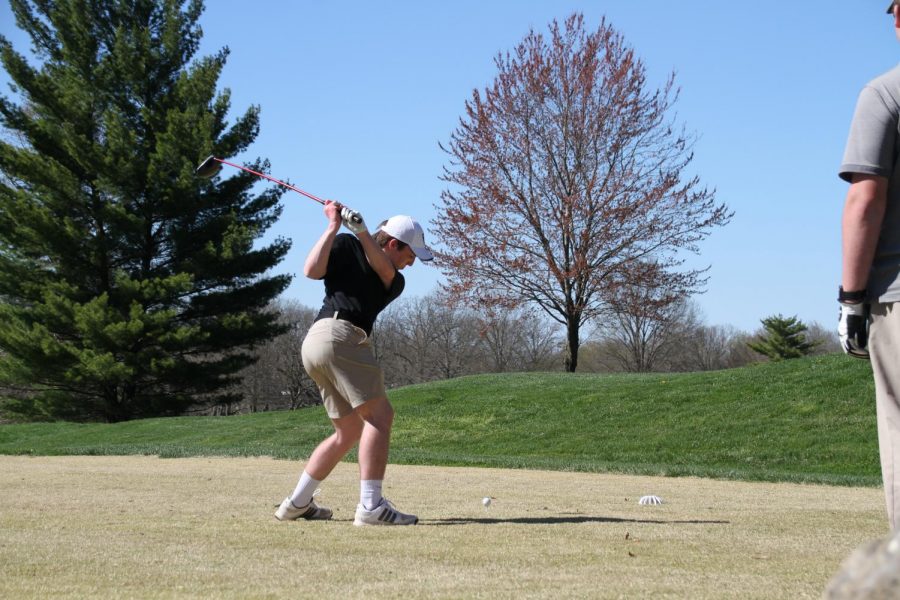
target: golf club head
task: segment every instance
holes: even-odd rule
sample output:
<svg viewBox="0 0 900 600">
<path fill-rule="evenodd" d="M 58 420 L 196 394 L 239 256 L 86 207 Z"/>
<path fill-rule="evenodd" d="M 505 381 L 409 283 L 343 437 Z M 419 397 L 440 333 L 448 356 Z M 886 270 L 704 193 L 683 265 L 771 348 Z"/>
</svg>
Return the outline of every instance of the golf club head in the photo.
<svg viewBox="0 0 900 600">
<path fill-rule="evenodd" d="M 221 170 L 222 166 L 216 159 L 214 156 L 209 156 L 195 170 L 196 175 L 203 178 L 210 178 L 216 175 Z"/>
</svg>

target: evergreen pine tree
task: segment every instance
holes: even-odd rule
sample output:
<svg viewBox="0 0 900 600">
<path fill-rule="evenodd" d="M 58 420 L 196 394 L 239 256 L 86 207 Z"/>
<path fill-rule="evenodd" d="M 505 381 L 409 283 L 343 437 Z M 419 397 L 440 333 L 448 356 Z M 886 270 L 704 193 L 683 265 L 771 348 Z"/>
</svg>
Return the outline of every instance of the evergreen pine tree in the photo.
<svg viewBox="0 0 900 600">
<path fill-rule="evenodd" d="M 795 316 L 789 318 L 779 315 L 767 317 L 761 321 L 765 332 L 756 341 L 748 342 L 748 346 L 754 351 L 768 357 L 772 360 L 781 360 L 801 357 L 810 354 L 821 342 L 809 341 L 806 336 L 807 326 Z"/>
<path fill-rule="evenodd" d="M 250 195 L 256 178 L 242 172 L 226 180 L 201 180 L 194 175 L 194 167 L 209 154 L 230 158 L 248 148 L 258 133 L 258 107 L 252 107 L 229 126 L 230 94 L 215 90 L 228 50 L 194 60 L 202 33 L 197 23 L 204 6 L 200 0 L 11 0 L 18 27 L 30 34 L 34 55 L 30 61 L 0 35 L 0 61 L 13 82 L 13 97 L 0 97 L 0 267 L 0 379 L 7 389 L 18 390 L 5 400 L 5 410 L 38 418 L 121 420 L 179 413 L 192 403 L 236 400 L 225 391 L 241 368 L 254 362 L 248 349 L 282 331 L 266 305 L 287 287 L 290 276 L 265 276 L 287 253 L 290 241 L 280 238 L 262 248 L 254 243 L 280 216 L 279 188 Z M 250 167 L 267 170 L 267 161 L 256 160 Z"/>
</svg>

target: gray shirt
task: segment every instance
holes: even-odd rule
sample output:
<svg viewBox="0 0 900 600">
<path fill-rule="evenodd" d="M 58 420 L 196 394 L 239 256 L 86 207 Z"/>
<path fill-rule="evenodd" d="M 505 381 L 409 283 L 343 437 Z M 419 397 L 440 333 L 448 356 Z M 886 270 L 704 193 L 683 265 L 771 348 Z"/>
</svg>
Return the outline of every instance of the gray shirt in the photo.
<svg viewBox="0 0 900 600">
<path fill-rule="evenodd" d="M 855 173 L 888 177 L 887 205 L 886 211 L 868 282 L 869 301 L 886 302 L 900 301 L 900 165 L 897 160 L 900 148 L 900 65 L 870 82 L 861 92 L 859 96 L 839 174 L 842 179 L 850 181 Z"/>
</svg>

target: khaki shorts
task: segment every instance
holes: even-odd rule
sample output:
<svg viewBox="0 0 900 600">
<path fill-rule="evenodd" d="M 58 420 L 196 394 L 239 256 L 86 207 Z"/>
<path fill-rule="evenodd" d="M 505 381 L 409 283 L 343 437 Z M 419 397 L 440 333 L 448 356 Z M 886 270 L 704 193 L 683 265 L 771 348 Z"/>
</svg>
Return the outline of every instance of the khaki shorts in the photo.
<svg viewBox="0 0 900 600">
<path fill-rule="evenodd" d="M 376 361 L 370 340 L 365 331 L 344 320 L 328 318 L 314 322 L 302 344 L 301 354 L 304 368 L 317 385 L 329 417 L 333 419 L 347 416 L 356 408 L 369 400 L 386 396 L 383 372 Z"/>
</svg>

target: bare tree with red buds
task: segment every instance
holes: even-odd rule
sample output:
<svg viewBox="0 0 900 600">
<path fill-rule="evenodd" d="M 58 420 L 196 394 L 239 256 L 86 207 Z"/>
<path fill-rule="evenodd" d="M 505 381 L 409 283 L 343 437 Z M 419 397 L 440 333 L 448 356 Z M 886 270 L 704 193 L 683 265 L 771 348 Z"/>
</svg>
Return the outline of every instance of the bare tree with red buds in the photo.
<svg viewBox="0 0 900 600">
<path fill-rule="evenodd" d="M 698 243 L 716 226 L 726 225 L 733 214 L 697 178 L 683 175 L 693 156 L 694 137 L 675 125 L 671 110 L 679 95 L 672 74 L 658 90 L 647 84 L 645 66 L 605 19 L 595 32 L 586 32 L 582 15 L 574 14 L 561 26 L 554 20 L 547 38 L 532 30 L 512 53 L 500 54 L 495 60 L 498 73 L 493 83 L 482 92 L 475 90 L 445 150 L 451 157 L 442 179 L 449 185 L 443 192 L 434 224 L 445 250 L 437 254 L 451 295 L 477 307 L 510 307 L 525 303 L 535 305 L 567 328 L 566 370 L 576 371 L 581 326 L 588 320 L 610 314 L 624 286 L 664 290 L 663 297 L 685 297 L 706 285 L 705 270 L 684 268 L 684 252 L 699 253 Z"/>
</svg>

